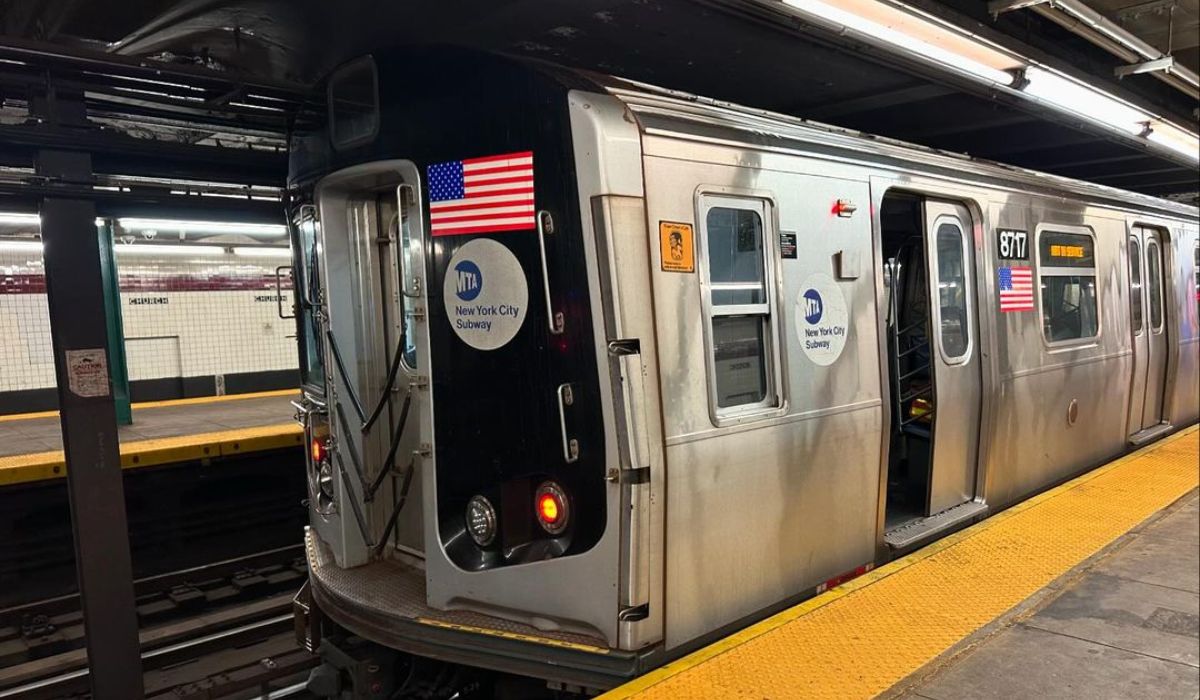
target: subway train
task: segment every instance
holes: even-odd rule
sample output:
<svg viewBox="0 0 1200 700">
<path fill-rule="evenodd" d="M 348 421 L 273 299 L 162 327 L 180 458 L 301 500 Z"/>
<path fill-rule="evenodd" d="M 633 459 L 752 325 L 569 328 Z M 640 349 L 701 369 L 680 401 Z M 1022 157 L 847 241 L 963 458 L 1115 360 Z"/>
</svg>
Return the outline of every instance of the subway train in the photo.
<svg viewBox="0 0 1200 700">
<path fill-rule="evenodd" d="M 309 687 L 337 697 L 406 697 L 418 687 L 463 697 L 500 677 L 535 679 L 541 689 L 586 693 L 604 690 L 1198 419 L 1200 256 L 1196 207 L 989 162 L 607 76 L 527 61 L 449 51 L 378 53 L 345 64 L 330 75 L 292 137 L 288 193 L 304 393 L 297 409 L 309 442 L 308 584 L 295 600 L 297 636 L 324 658 Z"/>
</svg>

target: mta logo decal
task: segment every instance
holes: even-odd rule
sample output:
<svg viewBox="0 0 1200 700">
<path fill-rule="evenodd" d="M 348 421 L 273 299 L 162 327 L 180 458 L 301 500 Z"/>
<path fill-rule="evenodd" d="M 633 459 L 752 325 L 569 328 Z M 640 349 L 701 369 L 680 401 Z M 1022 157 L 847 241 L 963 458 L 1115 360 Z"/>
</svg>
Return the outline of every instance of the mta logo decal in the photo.
<svg viewBox="0 0 1200 700">
<path fill-rule="evenodd" d="M 822 299 L 819 293 L 816 289 L 810 289 L 804 292 L 804 316 L 806 321 L 811 324 L 816 324 L 821 320 L 823 313 L 823 304 Z"/>
<path fill-rule="evenodd" d="M 469 260 L 463 260 L 455 266 L 456 280 L 456 294 L 460 300 L 469 302 L 475 299 L 481 292 L 483 282 L 481 272 L 477 265 Z"/>
</svg>

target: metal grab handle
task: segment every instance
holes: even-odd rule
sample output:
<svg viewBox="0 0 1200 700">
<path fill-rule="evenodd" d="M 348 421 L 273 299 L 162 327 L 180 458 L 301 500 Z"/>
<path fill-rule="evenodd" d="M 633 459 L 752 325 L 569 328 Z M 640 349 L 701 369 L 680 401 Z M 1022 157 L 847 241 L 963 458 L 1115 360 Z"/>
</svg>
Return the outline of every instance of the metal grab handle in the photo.
<svg viewBox="0 0 1200 700">
<path fill-rule="evenodd" d="M 564 460 L 568 463 L 572 463 L 578 460 L 579 454 L 579 445 L 577 440 L 569 437 L 566 422 L 566 407 L 573 405 L 574 401 L 572 384 L 566 383 L 560 385 L 557 390 L 562 446 Z"/>
<path fill-rule="evenodd" d="M 291 270 L 291 265 L 276 266 L 275 275 L 275 285 L 277 293 L 276 297 L 277 309 L 277 315 L 282 319 L 294 319 L 295 317 L 295 307 L 293 303 L 293 311 L 292 315 L 285 315 L 283 311 L 283 305 L 282 301 L 283 297 L 281 282 L 282 274 L 282 270 Z M 295 286 L 293 284 L 293 292 Z"/>
<path fill-rule="evenodd" d="M 408 251 L 409 241 L 404 224 L 404 215 L 406 211 L 406 204 L 418 202 L 415 188 L 410 184 L 399 184 L 396 190 L 400 217 L 397 224 L 398 251 L 395 251 L 397 268 L 400 272 L 400 293 L 405 297 L 417 299 L 421 298 L 421 288 L 420 277 L 413 275 L 412 280 L 413 287 L 410 291 L 407 282 L 408 271 L 405 256 Z M 404 196 L 407 190 L 408 196 Z"/>
<path fill-rule="evenodd" d="M 553 219 L 547 210 L 538 211 L 536 219 L 544 293 L 547 313 L 549 332 L 556 335 L 562 333 L 564 329 L 564 314 L 554 310 L 551 294 L 545 240 L 545 235 L 554 233 Z"/>
</svg>

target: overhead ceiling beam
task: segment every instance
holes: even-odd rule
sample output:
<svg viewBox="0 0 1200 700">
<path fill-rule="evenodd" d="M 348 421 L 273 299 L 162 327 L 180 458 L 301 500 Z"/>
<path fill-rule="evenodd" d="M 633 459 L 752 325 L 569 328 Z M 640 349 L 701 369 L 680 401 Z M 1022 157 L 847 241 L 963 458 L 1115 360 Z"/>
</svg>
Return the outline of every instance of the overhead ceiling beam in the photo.
<svg viewBox="0 0 1200 700">
<path fill-rule="evenodd" d="M 92 153 L 94 172 L 106 174 L 164 177 L 255 185 L 281 186 L 285 184 L 287 172 L 287 155 L 282 152 L 185 144 L 137 138 L 107 130 L 92 130 L 58 129 L 44 125 L 0 125 L 0 143 L 5 145 L 0 157 L 4 165 L 21 166 L 32 163 L 32 155 L 38 148 L 55 146 Z"/>
<path fill-rule="evenodd" d="M 31 181 L 27 182 L 0 182 L 0 209 L 13 212 L 36 212 L 40 199 L 46 196 L 72 196 L 94 200 L 98 216 L 189 219 L 213 221 L 234 221 L 242 223 L 280 224 L 285 219 L 281 202 L 273 201 L 180 195 L 173 195 L 165 191 L 157 192 L 149 191 L 115 192 L 83 186 L 68 188 Z"/>
<path fill-rule="evenodd" d="M 845 115 L 863 113 L 903 105 L 907 105 L 938 98 L 957 92 L 948 86 L 932 83 L 924 83 L 895 90 L 875 93 L 824 105 L 814 108 L 797 108 L 795 113 L 810 119 L 825 120 Z"/>
<path fill-rule="evenodd" d="M 1026 124 L 1037 121 L 1035 117 L 1027 113 L 1013 111 L 1011 112 L 998 112 L 993 116 L 987 118 L 967 119 L 951 124 L 944 123 L 903 132 L 902 139 L 923 142 L 931 138 L 995 128 Z"/>
<path fill-rule="evenodd" d="M 1165 173 L 1170 173 L 1177 177 L 1182 172 L 1186 172 L 1179 168 L 1175 167 L 1167 167 L 1163 168 L 1153 168 L 1141 170 L 1134 170 L 1104 174 L 1091 176 L 1098 181 L 1105 182 L 1135 178 L 1144 179 L 1148 176 L 1160 176 Z"/>
<path fill-rule="evenodd" d="M 1164 58 L 1164 53 L 1110 20 L 1080 0 L 1055 0 L 1051 3 L 1036 4 L 1031 6 L 1035 12 L 1124 60 L 1133 63 Z M 1168 68 L 1150 74 L 1195 99 L 1200 99 L 1200 76 L 1183 66 L 1175 64 Z"/>
<path fill-rule="evenodd" d="M 153 60 L 65 47 L 61 45 L 33 41 L 6 36 L 0 42 L 0 58 L 32 64 L 44 69 L 90 70 L 146 80 L 176 82 L 209 89 L 229 91 L 233 86 L 244 86 L 248 91 L 283 99 L 294 100 L 302 99 L 306 93 L 306 86 L 249 75 L 224 73 L 193 65 L 171 64 Z"/>
</svg>

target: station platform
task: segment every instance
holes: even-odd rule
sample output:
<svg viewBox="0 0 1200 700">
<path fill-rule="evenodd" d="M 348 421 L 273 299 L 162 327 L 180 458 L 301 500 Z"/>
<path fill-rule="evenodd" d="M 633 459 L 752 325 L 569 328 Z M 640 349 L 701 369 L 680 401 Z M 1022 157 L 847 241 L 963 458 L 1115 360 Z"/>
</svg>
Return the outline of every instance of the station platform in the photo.
<svg viewBox="0 0 1200 700">
<path fill-rule="evenodd" d="M 1196 698 L 1200 693 L 1200 535 L 1197 487 L 1200 482 L 1200 435 L 1193 426 L 1099 468 L 658 669 L 604 695 L 606 699 L 772 698 L 900 698 L 915 700 L 1032 697 L 1077 698 Z"/>
<path fill-rule="evenodd" d="M 133 404 L 134 424 L 119 427 L 121 463 L 124 470 L 283 448 L 303 444 L 303 430 L 292 418 L 294 410 L 290 402 L 298 398 L 298 390 L 275 391 Z M 57 411 L 0 416 L 0 487 L 60 478 L 66 475 Z"/>
</svg>

